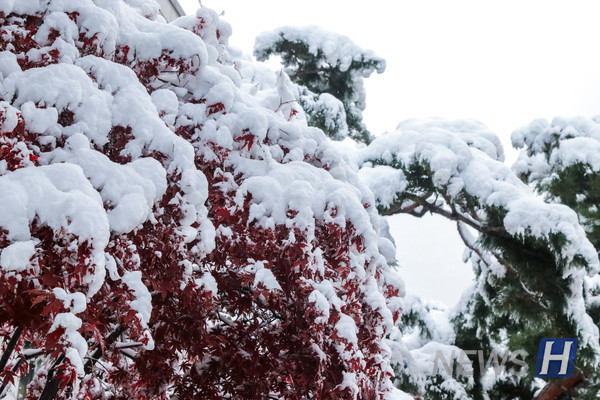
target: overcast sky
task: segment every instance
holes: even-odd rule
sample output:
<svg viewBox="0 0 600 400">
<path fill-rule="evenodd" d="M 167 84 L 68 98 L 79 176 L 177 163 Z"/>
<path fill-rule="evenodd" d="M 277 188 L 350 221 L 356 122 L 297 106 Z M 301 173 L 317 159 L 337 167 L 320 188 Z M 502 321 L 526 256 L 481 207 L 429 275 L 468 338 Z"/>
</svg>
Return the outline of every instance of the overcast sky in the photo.
<svg viewBox="0 0 600 400">
<path fill-rule="evenodd" d="M 257 33 L 284 25 L 318 25 L 326 29 L 348 35 L 360 46 L 373 50 L 387 61 L 386 73 L 366 80 L 367 98 L 365 121 L 369 129 L 376 134 L 393 129 L 402 119 L 427 117 L 470 118 L 481 120 L 501 137 L 510 160 L 517 154 L 510 149 L 510 132 L 538 117 L 550 119 L 556 116 L 591 115 L 600 114 L 600 22 L 600 1 L 505 0 L 501 1 L 461 0 L 379 1 L 321 0 L 282 1 L 275 0 L 202 0 L 203 5 L 221 12 L 234 29 L 230 44 L 250 54 Z M 470 267 L 461 265 L 462 246 L 451 223 L 441 224 L 432 218 L 415 222 L 404 216 L 391 220 L 407 287 L 426 297 L 453 304 L 471 278 Z M 189 14 L 197 7 L 197 0 L 179 0 Z"/>
</svg>

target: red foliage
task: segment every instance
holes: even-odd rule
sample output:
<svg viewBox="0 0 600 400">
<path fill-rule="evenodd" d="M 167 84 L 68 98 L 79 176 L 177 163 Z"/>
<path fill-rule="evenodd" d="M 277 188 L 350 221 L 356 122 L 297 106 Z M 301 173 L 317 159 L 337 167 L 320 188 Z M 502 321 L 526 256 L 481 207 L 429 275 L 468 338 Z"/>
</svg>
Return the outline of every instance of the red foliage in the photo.
<svg viewBox="0 0 600 400">
<path fill-rule="evenodd" d="M 32 135 L 26 130 L 25 123 L 18 112 L 17 115 L 18 120 L 16 126 L 7 132 L 2 132 L 6 130 L 6 113 L 11 111 L 6 109 L 3 111 L 0 110 L 0 160 L 6 163 L 5 167 L 6 171 L 13 171 L 28 166 L 39 165 L 38 160 L 39 156 L 35 155 L 30 148 Z M 0 164 L 0 174 L 2 174 L 2 167 Z"/>
<path fill-rule="evenodd" d="M 234 139 L 239 142 L 243 142 L 243 144 L 242 148 L 243 150 L 246 146 L 249 151 L 253 145 L 255 140 L 255 136 L 247 129 L 245 129 L 241 132 L 244 134 Z"/>
<path fill-rule="evenodd" d="M 207 109 L 207 114 L 210 115 L 222 112 L 225 113 L 225 105 L 224 107 L 223 103 L 220 102 L 208 106 Z"/>
<path fill-rule="evenodd" d="M 241 398 L 330 399 L 350 398 L 371 399 L 383 396 L 382 384 L 388 377 L 380 356 L 382 316 L 367 304 L 364 289 L 350 266 L 350 254 L 365 252 L 365 240 L 348 221 L 345 226 L 319 219 L 313 236 L 291 224 L 265 228 L 250 218 L 251 195 L 246 195 L 241 206 L 230 189 L 241 185 L 245 178 L 231 166 L 231 150 L 202 137 L 203 125 L 179 124 L 173 131 L 196 148 L 196 165 L 208 179 L 207 221 L 197 221 L 191 226 L 199 230 L 201 223 L 211 223 L 217 231 L 214 248 L 208 255 L 201 252 L 202 236 L 187 242 L 180 228 L 187 212 L 181 199 L 185 191 L 180 170 L 170 168 L 167 154 L 148 150 L 144 156 L 156 159 L 169 171 L 166 193 L 153 207 L 153 217 L 127 234 L 112 233 L 103 254 L 112 266 L 102 286 L 87 301 L 87 307 L 76 314 L 81 320 L 80 332 L 88 347 L 83 376 L 77 376 L 77 368 L 65 354 L 70 346 L 64 326 L 54 324 L 58 315 L 69 311 L 69 306 L 55 289 L 69 293 L 87 293 L 90 284 L 89 273 L 95 269 L 92 244 L 61 229 L 57 230 L 35 219 L 30 228 L 36 251 L 27 270 L 17 274 L 0 270 L 0 335 L 9 338 L 18 327 L 24 331 L 0 377 L 7 384 L 27 373 L 27 368 L 38 368 L 28 388 L 28 398 L 37 398 L 55 384 L 58 398 L 81 398 L 146 399 Z M 159 58 L 140 62 L 129 45 L 119 44 L 114 52 L 105 55 L 98 33 L 81 30 L 76 44 L 81 56 L 93 54 L 130 67 L 150 94 L 158 87 L 160 75 L 169 72 L 177 75 L 194 74 L 198 68 L 194 61 L 175 57 L 166 49 Z M 37 44 L 35 38 L 45 15 L 1 17 L 0 49 L 14 52 L 22 69 L 46 66 L 61 61 L 60 48 Z M 6 171 L 39 166 L 47 146 L 29 132 L 20 114 L 15 128 L 5 129 L 4 112 L 0 114 L 0 160 L 6 161 Z M 133 158 L 125 149 L 132 139 L 132 126 L 113 125 L 106 144 L 94 148 L 117 164 L 128 164 Z M 316 282 L 333 281 L 338 296 L 345 304 L 326 315 L 308 299 Z M 152 312 L 150 322 L 146 324 L 134 305 L 138 295 L 122 277 L 136 272 L 151 295 Z M 358 348 L 334 329 L 344 313 L 358 325 Z M 254 265 L 260 261 L 273 273 L 281 289 L 267 288 L 263 282 L 255 283 Z M 247 128 L 236 134 L 243 153 L 263 144 Z M 71 127 L 77 118 L 73 111 L 62 109 L 57 117 L 59 126 Z M 226 114 L 225 104 L 219 102 L 206 106 L 206 114 L 214 119 Z M 346 373 L 358 373 L 359 394 L 342 385 Z M 0 227 L 0 250 L 13 243 L 8 232 Z M 81 28 L 81 12 L 71 11 L 66 16 Z M 398 289 L 388 285 L 385 294 L 390 298 L 399 295 Z M 324 266 L 322 271 L 315 267 L 315 254 L 321 255 Z M 62 37 L 60 32 L 52 31 L 47 39 L 52 43 Z M 194 32 L 200 35 L 207 29 L 202 19 Z M 215 294 L 205 282 L 215 280 L 219 291 Z M 40 49 L 41 57 L 33 60 L 27 52 Z M 292 220 L 300 211 L 289 208 L 286 215 Z M 64 146 L 66 137 L 56 137 L 56 147 Z M 32 354 L 44 367 L 25 359 Z M 339 211 L 334 206 L 329 215 L 334 219 Z M 322 166 L 316 155 L 311 164 Z"/>
</svg>

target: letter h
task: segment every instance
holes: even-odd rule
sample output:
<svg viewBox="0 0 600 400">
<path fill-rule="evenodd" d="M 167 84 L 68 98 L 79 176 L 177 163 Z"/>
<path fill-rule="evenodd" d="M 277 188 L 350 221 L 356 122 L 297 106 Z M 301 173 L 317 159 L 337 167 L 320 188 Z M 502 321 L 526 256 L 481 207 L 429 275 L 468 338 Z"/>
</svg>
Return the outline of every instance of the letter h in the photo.
<svg viewBox="0 0 600 400">
<path fill-rule="evenodd" d="M 540 342 L 536 367 L 535 376 L 545 378 L 571 377 L 573 373 L 577 344 L 579 339 L 573 338 L 567 338 L 555 339 L 543 338 Z"/>
</svg>

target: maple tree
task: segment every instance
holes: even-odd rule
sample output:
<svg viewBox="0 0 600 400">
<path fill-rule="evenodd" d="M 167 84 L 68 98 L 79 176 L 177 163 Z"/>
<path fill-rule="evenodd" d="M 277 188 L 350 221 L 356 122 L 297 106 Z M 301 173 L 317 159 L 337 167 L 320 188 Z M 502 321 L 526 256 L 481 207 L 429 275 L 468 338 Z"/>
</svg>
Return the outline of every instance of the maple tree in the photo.
<svg viewBox="0 0 600 400">
<path fill-rule="evenodd" d="M 251 63 L 242 67 L 230 60 L 225 46 L 232 29 L 208 8 L 169 24 L 161 22 L 154 2 L 112 0 L 100 2 L 75 0 L 58 2 L 21 1 L 0 3 L 0 272 L 1 396 L 32 399 L 76 398 L 87 399 L 283 398 L 358 399 L 390 398 L 392 392 L 389 350 L 384 340 L 400 313 L 402 284 L 389 266 L 391 243 L 380 235 L 382 223 L 370 192 L 340 157 L 333 153 L 324 134 L 297 121 L 303 114 L 291 104 L 281 104 L 282 95 L 296 89 L 285 76 L 263 89 L 263 101 L 245 91 L 255 72 Z"/>
</svg>

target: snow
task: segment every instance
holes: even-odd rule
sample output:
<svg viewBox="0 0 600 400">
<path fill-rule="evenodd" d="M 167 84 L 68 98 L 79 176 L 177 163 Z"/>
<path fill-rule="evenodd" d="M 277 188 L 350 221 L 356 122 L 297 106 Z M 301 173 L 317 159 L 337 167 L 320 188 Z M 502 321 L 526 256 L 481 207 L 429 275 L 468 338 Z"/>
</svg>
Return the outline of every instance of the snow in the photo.
<svg viewBox="0 0 600 400">
<path fill-rule="evenodd" d="M 362 195 L 353 188 L 335 179 L 326 171 L 315 168 L 303 162 L 294 161 L 286 164 L 274 165 L 272 171 L 263 171 L 264 164 L 251 160 L 240 159 L 239 162 L 248 176 L 238 190 L 236 198 L 238 204 L 242 206 L 245 198 L 249 195 L 253 196 L 250 208 L 250 221 L 256 221 L 265 228 L 272 228 L 277 224 L 292 224 L 302 230 L 308 231 L 310 241 L 314 238 L 315 219 L 326 219 L 342 226 L 347 219 L 353 223 L 358 233 L 368 235 L 371 229 L 371 223 L 369 217 L 364 213 L 361 200 Z M 294 210 L 298 212 L 296 216 L 290 219 L 286 216 L 288 210 Z M 331 211 L 335 206 L 338 210 L 337 215 L 331 217 Z M 369 236 L 369 240 L 376 240 L 374 236 Z"/>
<path fill-rule="evenodd" d="M 65 146 L 67 151 L 64 155 L 65 159 L 75 163 L 80 166 L 95 188 L 100 188 L 99 192 L 104 203 L 114 207 L 106 213 L 113 232 L 122 233 L 128 232 L 147 220 L 155 202 L 159 200 L 167 189 L 166 172 L 160 163 L 152 158 L 141 158 L 124 165 L 114 163 L 104 155 L 90 148 L 88 138 L 81 134 L 75 134 L 68 139 Z M 62 158 L 57 155 L 56 161 Z"/>
<path fill-rule="evenodd" d="M 379 339 L 392 331 L 395 311 L 416 312 L 433 335 L 425 342 L 417 329 L 390 347 L 379 341 L 378 363 L 385 372 L 390 372 L 387 352 L 394 350 L 395 361 L 404 362 L 419 385 L 424 385 L 439 350 L 451 358 L 458 358 L 449 311 L 435 304 L 421 304 L 410 294 L 403 302 L 404 284 L 392 267 L 396 250 L 376 207 L 387 208 L 411 204 L 397 204 L 412 186 L 401 168 L 421 163 L 431 170 L 434 188 L 453 202 L 469 195 L 483 208 L 494 206 L 506 210 L 503 226 L 510 235 L 545 239 L 561 233 L 568 242 L 560 250 L 566 266 L 561 274 L 571 281 L 572 296 L 568 305 L 569 316 L 576 322 L 584 343 L 598 343 L 598 330 L 586 313 L 581 288 L 599 268 L 597 254 L 570 208 L 544 202 L 504 164 L 504 151 L 497 137 L 480 123 L 472 120 L 449 121 L 436 119 L 403 121 L 394 132 L 379 136 L 371 145 L 362 147 L 331 143 L 320 130 L 307 126 L 307 117 L 296 101 L 303 95 L 306 109 L 327 110 L 325 126 L 337 129 L 340 139 L 347 134 L 346 115 L 342 102 L 325 93 L 311 100 L 281 72 L 275 73 L 242 59 L 232 61 L 226 46 L 232 28 L 213 11 L 204 8 L 171 24 L 160 23 L 156 3 L 139 0 L 117 1 L 64 0 L 52 2 L 35 39 L 46 47 L 30 51 L 29 58 L 40 60 L 49 49 L 59 49 L 59 63 L 22 71 L 13 53 L 0 52 L 0 107 L 4 117 L 0 132 L 12 132 L 22 117 L 28 130 L 51 148 L 40 152 L 40 167 L 30 165 L 11 172 L 0 161 L 0 227 L 7 231 L 10 244 L 0 250 L 0 266 L 3 273 L 20 273 L 31 269 L 37 243 L 30 235 L 33 221 L 90 242 L 93 256 L 85 278 L 86 292 L 70 292 L 59 286 L 51 290 L 67 311 L 55 316 L 50 332 L 65 328 L 66 356 L 81 376 L 88 345 L 81 335 L 82 314 L 107 277 L 122 282 L 133 298 L 129 302 L 145 332 L 147 351 L 154 347 L 148 326 L 152 313 L 152 296 L 144 281 L 144 267 L 138 259 L 124 266 L 108 253 L 108 239 L 134 233 L 145 223 L 155 224 L 171 180 L 182 193 L 175 200 L 182 211 L 176 231 L 196 259 L 185 263 L 186 272 L 203 271 L 193 282 L 218 301 L 219 288 L 215 277 L 203 267 L 204 257 L 215 249 L 216 238 L 232 239 L 236 233 L 225 224 L 215 229 L 207 211 L 209 181 L 233 198 L 229 211 L 248 209 L 248 226 L 273 231 L 282 226 L 306 235 L 306 257 L 311 275 L 301 281 L 317 314 L 315 324 L 325 324 L 335 315 L 335 333 L 344 343 L 336 347 L 341 359 L 363 367 L 367 360 L 359 344 L 360 315 L 347 311 L 352 300 L 374 310 L 375 333 Z M 520 159 L 515 171 L 547 178 L 551 164 L 587 163 L 595 172 L 600 170 L 600 123 L 589 119 L 558 119 L 552 122 L 537 121 L 513 134 L 513 143 L 539 152 L 558 137 L 562 142 L 547 160 L 530 153 Z M 357 47 L 346 37 L 318 29 L 285 27 L 257 38 L 256 52 L 261 54 L 278 40 L 305 41 L 313 55 L 322 52 L 327 63 L 345 70 L 366 56 L 377 61 L 364 75 L 385 69 L 384 61 Z M 161 72 L 160 78 L 145 88 L 132 68 L 95 55 L 82 56 L 76 46 L 80 32 L 87 38 L 98 37 L 98 54 L 113 55 L 128 46 L 127 61 L 151 62 L 167 55 L 181 62 L 181 71 Z M 353 245 L 342 268 L 349 278 L 330 279 L 322 249 L 316 245 L 316 230 L 321 226 L 352 227 L 352 238 L 361 238 L 361 246 Z M 254 289 L 283 290 L 269 260 L 248 259 L 244 271 L 251 275 Z M 114 136 L 114 128 L 132 128 L 118 163 L 101 152 Z M 0 12 L 35 13 L 47 5 L 39 0 L 7 1 L 0 4 Z M 359 373 L 344 372 L 341 387 L 359 394 Z M 444 374 L 443 388 L 464 396 L 464 387 Z M 507 271 L 491 254 L 487 272 L 499 277 Z M 340 289 L 346 279 L 357 282 L 360 299 Z M 209 177 L 200 171 L 200 162 L 222 161 L 219 168 L 204 168 Z M 65 127 L 59 120 L 65 111 L 73 112 L 73 123 Z M 398 290 L 401 297 L 388 298 L 382 294 L 388 287 Z M 469 244 L 476 244 L 463 223 L 459 228 Z M 310 343 L 323 360 L 325 344 Z M 190 139 L 173 131 L 192 126 Z M 587 262 L 587 270 L 572 265 L 579 256 Z M 411 397 L 396 390 L 389 397 L 403 399 Z M 356 99 L 359 110 L 365 101 L 360 90 Z M 78 11 L 76 23 L 64 11 Z M 449 205 L 441 200 L 437 204 L 449 211 Z M 51 40 L 53 30 L 61 37 Z M 297 240 L 291 232 L 289 244 Z"/>
<path fill-rule="evenodd" d="M 154 341 L 148 329 L 148 324 L 150 320 L 152 309 L 152 297 L 148 289 L 144 284 L 142 280 L 142 271 L 129 271 L 124 273 L 121 279 L 134 295 L 134 300 L 128 302 L 130 307 L 137 312 L 142 327 L 147 330 L 142 335 L 147 339 L 147 343 L 143 346 L 146 350 L 150 350 L 154 349 Z"/>
<path fill-rule="evenodd" d="M 339 387 L 344 389 L 349 390 L 350 394 L 354 396 L 360 395 L 360 391 L 358 386 L 356 380 L 355 376 L 351 373 L 343 372 L 343 379 L 342 383 L 339 384 Z"/>
<path fill-rule="evenodd" d="M 368 172 L 360 174 L 376 193 L 381 206 L 390 208 L 395 197 L 389 189 L 391 180 L 392 187 L 402 189 L 407 187 L 408 182 L 398 173 L 394 182 L 390 177 L 391 172 L 388 166 L 374 166 L 374 171 L 382 170 L 381 175 L 369 170 L 372 163 L 382 160 L 387 164 L 397 163 L 406 167 L 418 163 L 426 163 L 432 172 L 434 186 L 439 190 L 448 192 L 451 199 L 464 193 L 475 197 L 481 205 L 502 207 L 508 210 L 503 225 L 512 235 L 527 234 L 537 237 L 547 237 L 551 234 L 562 233 L 570 243 L 562 249 L 562 256 L 571 261 L 577 255 L 583 256 L 589 266 L 589 271 L 596 271 L 599 265 L 595 250 L 589 241 L 574 212 L 565 206 L 545 203 L 532 192 L 510 169 L 502 163 L 503 153 L 500 143 L 483 125 L 467 121 L 448 121 L 428 120 L 421 122 L 413 120 L 401 124 L 396 131 L 376 138 L 373 143 L 359 152 L 355 162 L 360 165 L 365 164 Z M 382 195 L 374 190 L 384 188 Z"/>
<path fill-rule="evenodd" d="M 92 264 L 88 277 L 89 291 L 88 295 L 92 296 L 102 284 L 104 265 L 104 249 L 108 243 L 109 233 L 109 224 L 99 195 L 85 177 L 80 167 L 72 164 L 59 164 L 33 168 L 20 169 L 0 177 L 0 201 L 3 211 L 0 215 L 0 226 L 8 231 L 8 239 L 15 241 L 31 241 L 29 226 L 34 219 L 56 230 L 63 230 L 82 239 L 89 239 L 93 247 Z"/>
<path fill-rule="evenodd" d="M 316 309 L 322 316 L 318 317 L 315 321 L 315 323 L 325 323 L 329 320 L 330 312 L 330 304 L 328 300 L 322 293 L 317 290 L 315 290 L 309 295 L 308 300 L 309 302 L 314 304 Z"/>
<path fill-rule="evenodd" d="M 35 253 L 35 245 L 33 241 L 29 240 L 14 243 L 1 250 L 0 257 L 0 267 L 7 271 L 13 271 L 20 272 L 30 267 L 30 261 Z"/>
<path fill-rule="evenodd" d="M 197 284 L 201 287 L 202 287 L 207 291 L 211 293 L 214 298 L 218 295 L 218 285 L 214 277 L 209 273 L 204 273 L 200 278 L 196 280 L 196 284 Z"/>
<path fill-rule="evenodd" d="M 307 89 L 306 93 L 303 92 L 299 99 L 300 104 L 308 114 L 315 115 L 324 118 L 323 127 L 330 132 L 335 132 L 334 140 L 340 140 L 348 136 L 349 132 L 349 128 L 347 122 L 347 115 L 342 102 L 328 93 L 322 93 L 317 96 L 311 93 Z"/>
<path fill-rule="evenodd" d="M 335 328 L 337 332 L 340 337 L 345 339 L 351 343 L 357 343 L 357 335 L 358 329 L 353 319 L 346 315 L 342 314 L 339 321 L 336 323 Z"/>
<path fill-rule="evenodd" d="M 65 331 L 65 335 L 67 342 L 72 346 L 67 348 L 65 354 L 79 376 L 83 376 L 84 372 L 83 359 L 88 349 L 87 342 L 78 331 L 82 325 L 82 320 L 71 313 L 61 313 L 54 316 L 54 321 L 48 333 L 52 333 L 59 328 L 63 328 Z"/>
<path fill-rule="evenodd" d="M 522 151 L 513 168 L 516 174 L 531 174 L 530 180 L 545 179 L 554 179 L 551 175 L 551 169 L 557 170 L 580 163 L 588 165 L 594 171 L 600 171 L 600 157 L 597 153 L 600 149 L 600 121 L 596 118 L 586 118 L 582 117 L 566 118 L 557 117 L 550 122 L 543 119 L 534 120 L 528 125 L 514 131 L 511 138 L 514 146 L 518 148 L 527 147 L 527 151 Z"/>
<path fill-rule="evenodd" d="M 397 400 L 413 400 L 413 397 L 400 390 L 396 388 L 393 388 L 392 399 Z"/>
<path fill-rule="evenodd" d="M 0 52 L 0 76 L 5 79 L 9 75 L 14 72 L 20 72 L 21 69 L 17 61 L 16 55 L 10 52 Z"/>
<path fill-rule="evenodd" d="M 282 289 L 276 278 L 270 269 L 265 267 L 265 262 L 257 262 L 254 266 L 253 271 L 255 275 L 254 282 L 254 287 L 263 286 L 268 290 L 282 290 Z"/>
<path fill-rule="evenodd" d="M 67 293 L 64 289 L 60 288 L 55 288 L 51 291 L 56 299 L 63 301 L 65 308 L 71 312 L 75 314 L 83 312 L 87 307 L 87 301 L 85 296 L 81 293 L 77 292 L 71 293 Z"/>
<path fill-rule="evenodd" d="M 430 341 L 421 347 L 411 350 L 401 347 L 399 342 L 395 346 L 397 354 L 393 357 L 397 360 L 401 360 L 409 375 L 410 383 L 417 387 L 417 393 L 425 393 L 427 389 L 425 389 L 426 386 L 435 391 L 443 390 L 447 393 L 451 393 L 456 398 L 468 398 L 467 394 L 465 389 L 473 385 L 473 377 L 468 375 L 472 372 L 473 367 L 463 350 L 453 345 Z M 459 382 L 453 374 L 452 367 L 454 363 L 458 369 L 458 362 L 464 370 L 464 375 Z M 442 381 L 441 385 L 433 379 L 436 375 L 440 377 Z M 444 363 L 450 368 L 450 372 L 446 370 Z M 406 398 L 407 394 L 402 394 L 402 398 Z"/>
<path fill-rule="evenodd" d="M 471 121 L 430 120 L 407 120 L 399 125 L 396 131 L 377 137 L 370 145 L 357 150 L 351 157 L 352 163 L 360 171 L 359 176 L 375 193 L 378 206 L 384 209 L 396 208 L 419 209 L 419 205 L 412 200 L 417 196 L 448 212 L 461 216 L 465 222 L 459 224 L 460 232 L 471 246 L 479 247 L 466 228 L 468 221 L 477 225 L 468 208 L 464 211 L 460 206 L 462 199 L 471 198 L 478 204 L 478 213 L 483 217 L 488 206 L 506 210 L 502 226 L 512 237 L 521 238 L 528 236 L 542 239 L 552 246 L 552 238 L 558 235 L 565 239 L 565 244 L 550 248 L 558 255 L 556 265 L 562 276 L 570 281 L 570 293 L 566 308 L 567 317 L 574 322 L 582 342 L 597 350 L 599 333 L 585 307 L 583 296 L 584 280 L 586 276 L 596 274 L 600 267 L 596 250 L 590 242 L 574 211 L 562 204 L 548 204 L 518 178 L 514 172 L 503 163 L 503 151 L 499 141 L 484 125 Z M 592 169 L 596 168 L 598 146 L 586 143 L 599 136 L 600 130 L 594 121 L 583 119 L 566 120 L 558 119 L 551 126 L 536 120 L 527 128 L 516 131 L 513 137 L 515 144 L 529 145 L 528 153 L 523 153 L 515 168 L 516 173 L 533 173 L 535 177 L 551 176 L 550 165 L 571 165 L 577 162 L 588 162 Z M 431 171 L 433 189 L 430 193 L 411 182 L 403 175 L 416 165 Z M 482 250 L 485 263 L 479 283 L 484 285 L 486 280 L 504 276 L 505 269 L 492 254 Z M 548 155 L 534 153 L 544 149 L 560 136 L 560 145 Z M 476 263 L 480 256 L 472 254 Z M 402 169 L 402 173 L 395 173 L 394 169 Z M 585 260 L 583 268 L 578 260 Z M 441 343 L 450 343 L 447 338 Z"/>
<path fill-rule="evenodd" d="M 83 238 L 91 239 L 98 244 L 98 248 L 104 248 L 108 240 L 108 225 L 100 197 L 83 174 L 80 168 L 71 164 L 65 164 L 40 167 L 35 169 L 24 169 L 15 171 L 0 178 L 0 183 L 3 206 L 14 212 L 9 214 L 4 212 L 0 218 L 0 225 L 9 231 L 9 238 L 16 238 L 29 239 L 29 223 L 37 216 L 41 222 L 55 229 L 63 227 L 69 232 Z"/>
<path fill-rule="evenodd" d="M 169 90 L 164 89 L 160 89 L 155 91 L 151 94 L 151 98 L 152 102 L 156 108 L 159 113 L 164 115 L 162 118 L 165 123 L 169 126 L 173 126 L 175 122 L 179 108 L 178 100 L 176 94 Z"/>
<path fill-rule="evenodd" d="M 88 287 L 86 293 L 67 293 L 59 287 L 52 291 L 70 312 L 56 315 L 52 329 L 65 328 L 65 336 L 72 347 L 66 349 L 66 355 L 79 375 L 83 375 L 82 357 L 87 353 L 86 342 L 77 331 L 81 329 L 81 320 L 74 315 L 85 311 L 87 302 L 102 287 L 107 268 L 112 280 L 121 279 L 134 296 L 129 305 L 136 311 L 143 326 L 148 323 L 152 311 L 150 294 L 141 279 L 141 271 L 125 271 L 120 277 L 113 258 L 104 254 L 110 234 L 127 234 L 153 217 L 153 209 L 167 189 L 167 174 L 180 174 L 184 208 L 188 217 L 182 221 L 181 231 L 187 232 L 187 242 L 199 235 L 204 240 L 198 251 L 209 252 L 214 246 L 214 228 L 205 223 L 190 234 L 190 226 L 206 213 L 207 181 L 195 167 L 195 151 L 189 143 L 174 134 L 159 117 L 155 102 L 162 113 L 177 114 L 179 106 L 176 95 L 169 91 L 158 91 L 151 97 L 130 68 L 93 56 L 81 57 L 75 45 L 81 31 L 89 38 L 95 36 L 100 47 L 107 54 L 115 52 L 117 44 L 127 44 L 138 59 L 156 57 L 166 48 L 174 48 L 178 56 L 191 58 L 190 65 L 197 68 L 208 62 L 205 44 L 193 33 L 165 24 L 156 25 L 134 12 L 123 2 L 111 0 L 102 3 L 104 9 L 89 1 L 64 0 L 50 4 L 50 9 L 35 37 L 43 45 L 48 44 L 51 29 L 60 35 L 51 46 L 59 51 L 61 63 L 22 71 L 13 53 L 0 53 L 0 97 L 12 100 L 11 105 L 2 101 L 3 116 L 2 133 L 15 129 L 20 114 L 30 132 L 40 135 L 40 141 L 48 144 L 52 150 L 40 155 L 40 162 L 53 165 L 9 171 L 0 165 L 0 227 L 7 230 L 11 244 L 2 250 L 0 264 L 4 271 L 20 272 L 31 267 L 29 260 L 35 253 L 35 242 L 31 240 L 30 227 L 33 221 L 90 242 L 93 255 L 84 282 Z M 121 154 L 131 156 L 132 162 L 117 164 L 97 150 L 108 143 L 108 135 L 114 126 L 131 127 L 132 139 Z M 36 1 L 2 3 L 3 12 L 36 13 L 43 5 Z M 65 126 L 58 123 L 60 113 L 68 110 L 73 113 L 73 123 Z M 169 163 L 165 165 L 146 155 L 154 150 L 168 155 Z M 140 10 L 156 15 L 158 7 L 142 1 Z M 44 49 L 30 51 L 28 58 L 40 60 Z M 62 11 L 77 11 L 77 24 Z M 56 146 L 60 137 L 67 139 L 62 146 Z M 195 46 L 179 46 L 178 43 L 195 43 Z M 148 334 L 148 350 L 154 345 Z"/>
<path fill-rule="evenodd" d="M 73 44 L 75 40 L 78 40 L 79 32 L 77 25 L 63 12 L 52 12 L 45 16 L 42 24 L 35 35 L 34 38 L 37 42 L 44 46 L 53 44 L 49 38 L 52 30 L 59 32 L 62 40 L 66 40 L 68 43 Z"/>
<path fill-rule="evenodd" d="M 40 134 L 44 133 L 56 124 L 58 120 L 58 111 L 54 108 L 46 109 L 36 108 L 34 102 L 28 101 L 21 106 L 22 117 L 32 132 Z"/>
<path fill-rule="evenodd" d="M 49 133 L 54 136 L 59 134 L 55 116 L 60 111 L 67 109 L 75 113 L 75 123 L 63 129 L 66 136 L 73 132 L 81 132 L 89 136 L 91 141 L 99 145 L 104 145 L 107 141 L 106 137 L 111 127 L 109 106 L 110 96 L 96 88 L 90 78 L 78 67 L 66 64 L 56 64 L 45 68 L 33 69 L 9 75 L 4 81 L 0 91 L 0 95 L 6 98 L 17 97 L 12 106 L 20 107 L 26 103 L 34 103 L 45 107 L 46 111 L 35 111 L 32 104 L 25 106 L 25 115 L 33 125 L 46 128 L 41 133 Z"/>
<path fill-rule="evenodd" d="M 327 31 L 317 26 L 295 27 L 287 26 L 271 31 L 262 33 L 256 38 L 254 50 L 255 54 L 265 53 L 275 43 L 283 38 L 292 42 L 302 42 L 307 43 L 309 52 L 316 56 L 320 50 L 323 53 L 328 64 L 331 67 L 339 66 L 341 71 L 347 71 L 353 61 L 360 61 L 362 57 L 377 59 L 378 63 L 377 72 L 382 73 L 385 69 L 385 61 L 377 57 L 370 51 L 365 51 L 355 44 L 346 36 Z M 375 68 L 374 66 L 373 69 L 365 73 L 367 77 Z"/>
<path fill-rule="evenodd" d="M 17 127 L 19 120 L 19 110 L 11 106 L 8 102 L 4 101 L 0 101 L 0 108 L 3 113 L 4 122 L 0 128 L 0 133 L 5 133 L 13 131 Z"/>
<path fill-rule="evenodd" d="M 408 186 L 407 178 L 401 170 L 386 165 L 376 166 L 365 165 L 359 171 L 359 176 L 362 181 L 369 186 L 372 191 L 377 194 L 379 201 L 383 204 L 393 204 L 396 199 L 398 193 L 403 192 Z"/>
<path fill-rule="evenodd" d="M 539 119 L 532 122 L 528 125 L 513 131 L 512 140 L 514 146 L 523 149 L 513 167 L 514 173 L 527 177 L 528 181 L 538 187 L 545 187 L 560 179 L 558 173 L 569 167 L 580 164 L 588 174 L 600 172 L 600 159 L 598 155 L 600 148 L 600 121 L 599 117 L 593 118 L 578 117 L 568 118 L 558 117 L 550 121 Z M 585 300 L 581 297 L 572 297 L 569 306 L 569 317 L 578 324 L 578 332 L 582 345 L 598 348 L 599 333 L 597 328 L 586 313 Z M 572 268 L 567 269 L 562 276 L 571 278 L 570 290 L 575 293 L 579 293 L 587 280 L 596 275 L 598 270 L 597 265 L 592 264 L 589 269 L 589 277 L 583 276 Z M 588 247 L 584 255 L 587 259 L 598 256 L 596 250 Z M 578 235 L 577 230 L 566 228 L 566 236 L 572 238 Z M 577 201 L 585 201 L 585 193 L 580 193 Z M 581 220 L 582 224 L 586 224 L 585 218 Z"/>
</svg>

